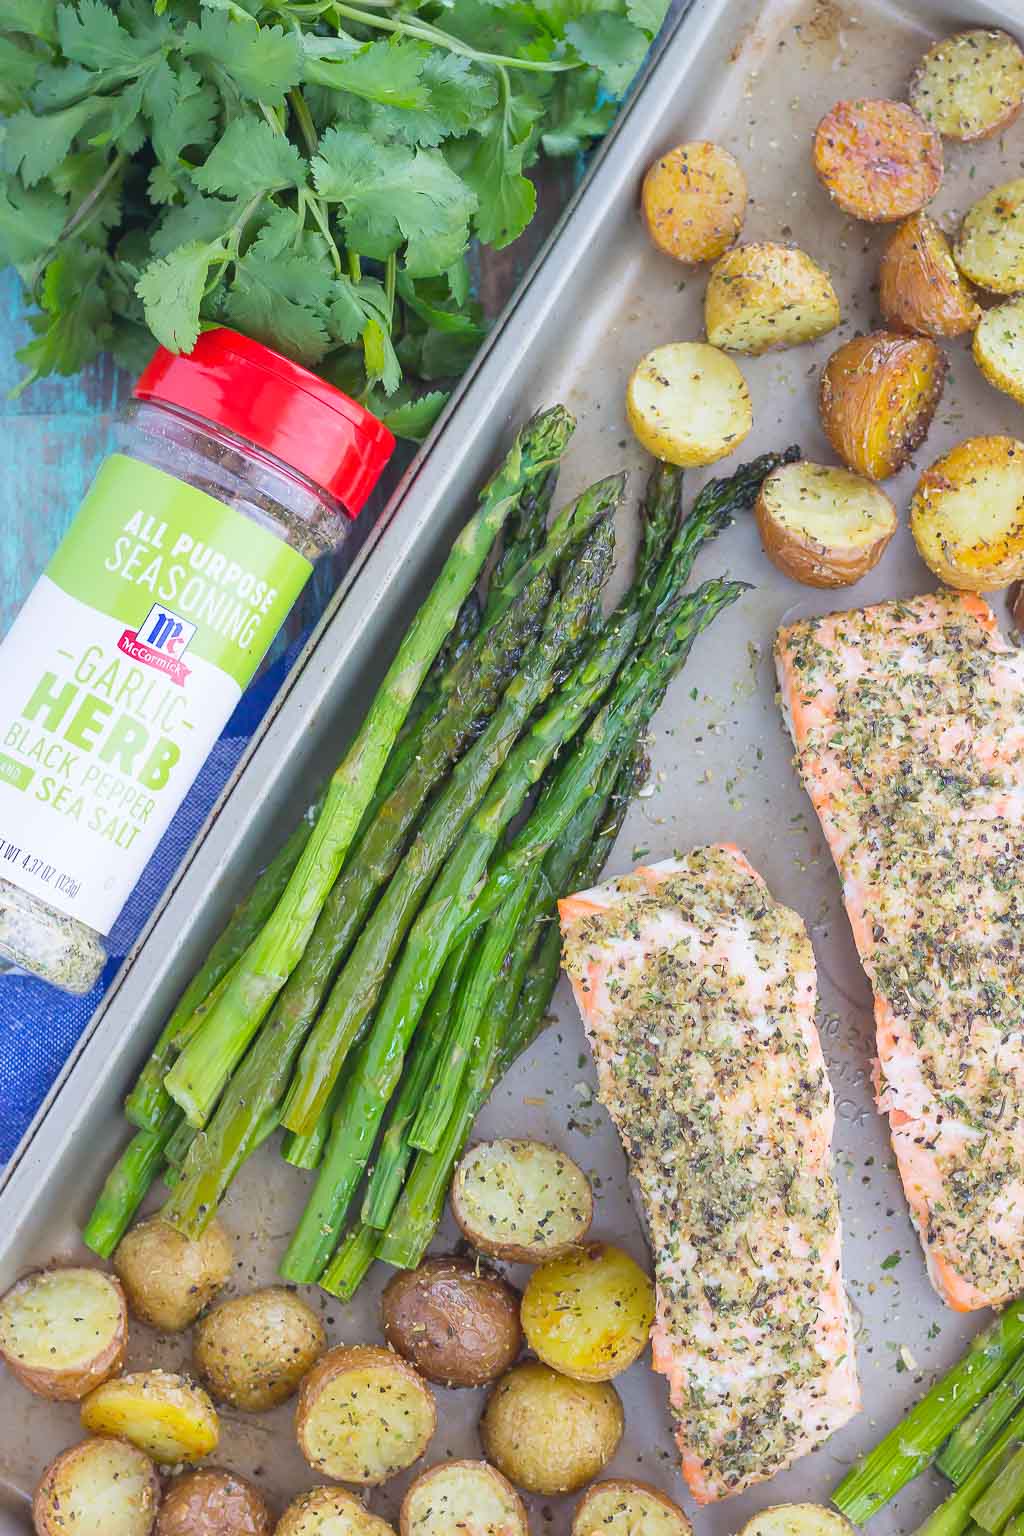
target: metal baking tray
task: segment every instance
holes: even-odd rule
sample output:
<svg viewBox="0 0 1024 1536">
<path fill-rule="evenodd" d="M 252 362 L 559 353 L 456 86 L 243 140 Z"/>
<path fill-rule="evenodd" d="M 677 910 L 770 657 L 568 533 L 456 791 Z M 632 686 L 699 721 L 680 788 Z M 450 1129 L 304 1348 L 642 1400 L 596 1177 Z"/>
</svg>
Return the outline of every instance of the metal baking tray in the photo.
<svg viewBox="0 0 1024 1536">
<path fill-rule="evenodd" d="M 589 177 L 434 436 L 395 495 L 387 528 L 363 563 L 358 584 L 322 630 L 185 868 L 8 1169 L 0 1197 L 0 1287 L 34 1263 L 77 1255 L 76 1232 L 125 1133 L 119 1102 L 175 997 L 225 915 L 337 760 L 407 620 L 514 426 L 539 405 L 563 399 L 580 417 L 560 491 L 567 497 L 596 476 L 629 466 L 633 504 L 643 485 L 644 459 L 624 423 L 623 391 L 632 363 L 655 343 L 701 335 L 705 272 L 677 266 L 651 249 L 636 213 L 640 174 L 655 155 L 682 138 L 711 137 L 731 146 L 746 170 L 752 198 L 744 236 L 794 239 L 830 269 L 844 306 L 842 330 L 814 345 L 741 362 L 753 394 L 756 424 L 743 456 L 798 440 L 809 457 L 830 459 L 815 413 L 815 377 L 837 341 L 877 323 L 872 286 L 884 231 L 848 221 L 827 202 L 810 169 L 809 138 L 820 115 L 840 96 L 898 94 L 926 42 L 962 24 L 1020 21 L 1019 1 L 869 0 L 697 0 L 664 44 Z M 840 904 L 839 882 L 795 773 L 774 700 L 770 642 L 781 619 L 931 588 L 904 526 L 877 570 L 847 594 L 818 594 L 788 582 L 763 559 L 752 524 L 734 526 L 701 558 L 700 576 L 727 569 L 756 587 L 705 636 L 658 716 L 654 736 L 655 793 L 634 805 L 611 861 L 612 872 L 717 838 L 738 841 L 779 897 L 802 913 L 812 934 L 820 975 L 820 1024 L 837 1097 L 836 1169 L 845 1226 L 845 1272 L 857 1315 L 865 1410 L 848 1428 L 772 1483 L 699 1514 L 698 1532 L 727 1536 L 755 1509 L 785 1499 L 825 1498 L 846 1465 L 895 1421 L 935 1371 L 953 1362 L 982 1319 L 951 1314 L 932 1293 L 870 1088 L 871 1004 Z M 592 1094 L 594 1080 L 575 1010 L 562 983 L 554 1023 L 500 1087 L 479 1122 L 482 1132 L 529 1134 L 558 1141 L 593 1174 L 598 1193 L 594 1231 L 644 1255 L 618 1140 Z M 270 1146 L 246 1167 L 223 1212 L 238 1242 L 237 1290 L 268 1281 L 304 1198 L 307 1177 L 286 1166 Z M 46 1459 L 79 1435 L 75 1406 L 38 1402 L 5 1377 L 0 1382 L 0 1511 L 7 1497 L 12 1531 L 26 1526 L 27 1497 Z M 1020 408 L 984 384 L 961 341 L 949 345 L 951 376 L 936 422 L 916 461 L 887 487 L 904 509 L 917 470 L 968 432 L 1021 432 Z M 686 1502 L 669 1431 L 664 1385 L 642 1361 L 620 1379 L 628 1430 L 610 1471 L 644 1477 Z M 218 1461 L 255 1477 L 280 1502 L 314 1480 L 296 1452 L 287 1407 L 255 1420 L 227 1413 Z M 1024 121 L 999 141 L 947 149 L 947 178 L 935 208 L 943 223 L 1024 164 Z M 476 1454 L 481 1394 L 440 1392 L 440 1423 L 427 1459 Z M 334 1342 L 377 1339 L 377 1296 L 387 1273 L 376 1272 L 349 1308 L 311 1289 Z M 874 1521 L 879 1536 L 911 1527 L 938 1494 L 939 1482 L 926 1475 Z M 188 1343 L 133 1328 L 129 1365 L 186 1363 Z M 532 1500 L 535 1534 L 567 1531 L 570 1500 Z M 407 1477 L 370 1496 L 372 1509 L 393 1517 Z M 620 571 L 629 570 L 634 505 L 621 515 Z M 690 497 L 704 477 L 688 476 Z"/>
</svg>

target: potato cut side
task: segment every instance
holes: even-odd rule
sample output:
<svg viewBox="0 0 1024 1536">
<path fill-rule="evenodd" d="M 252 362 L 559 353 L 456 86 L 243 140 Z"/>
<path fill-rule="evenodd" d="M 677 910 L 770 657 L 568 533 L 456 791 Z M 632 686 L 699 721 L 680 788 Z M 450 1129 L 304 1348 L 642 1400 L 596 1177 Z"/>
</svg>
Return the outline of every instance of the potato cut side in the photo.
<svg viewBox="0 0 1024 1536">
<path fill-rule="evenodd" d="M 984 591 L 1002 587 L 1024 576 L 1024 443 L 1007 436 L 982 436 L 964 440 L 922 474 L 911 503 L 911 528 L 920 555 L 932 571 L 949 585 L 963 590 Z"/>
<path fill-rule="evenodd" d="M 611 1244 L 594 1243 L 573 1250 L 535 1270 L 528 1281 L 521 1306 L 521 1320 L 528 1344 L 539 1358 L 563 1374 L 584 1381 L 608 1380 L 625 1370 L 643 1353 L 655 1312 L 654 1287 L 649 1278 L 627 1253 Z"/>
<path fill-rule="evenodd" d="M 888 332 L 877 332 L 845 342 L 830 358 L 823 371 L 819 393 L 821 423 L 835 451 L 848 467 L 875 480 L 883 479 L 899 470 L 925 439 L 943 390 L 949 363 L 931 338 L 903 336 Z"/>
<path fill-rule="evenodd" d="M 150 1536 L 156 1520 L 160 1494 L 159 1482 L 153 1462 L 138 1448 L 118 1439 L 92 1438 L 66 1449 L 45 1469 L 33 1501 L 33 1523 L 38 1536 Z"/>
<path fill-rule="evenodd" d="M 128 1374 L 97 1387 L 82 1404 L 81 1415 L 83 1426 L 94 1433 L 120 1436 L 146 1452 L 161 1465 L 197 1460 L 215 1451 L 219 1438 L 219 1423 L 216 1412 L 207 1394 L 181 1376 L 160 1370 Z"/>
<path fill-rule="evenodd" d="M 776 566 L 791 578 L 811 586 L 826 588 L 849 586 L 877 564 L 897 528 L 897 512 L 890 498 L 871 480 L 842 468 L 802 461 L 781 466 L 765 479 L 758 497 L 755 514 L 765 551 Z"/>
<path fill-rule="evenodd" d="M 508 1139 L 481 1143 L 469 1149 L 457 1167 L 451 1194 L 453 1213 L 462 1232 L 479 1251 L 508 1261 L 539 1262 L 553 1257 L 584 1239 L 593 1215 L 593 1195 L 585 1174 L 571 1158 L 555 1147 L 536 1141 Z"/>
<path fill-rule="evenodd" d="M 833 329 L 841 319 L 839 302 L 828 274 L 799 248 L 770 242 L 744 244 L 724 254 L 713 268 L 705 296 L 705 319 L 708 341 L 715 346 L 758 356 L 773 347 L 783 348 L 811 341 Z"/>
<path fill-rule="evenodd" d="M 953 337 L 972 329 L 982 314 L 971 290 L 957 268 L 948 242 L 936 223 L 924 213 L 919 213 L 898 225 L 883 253 L 879 274 L 879 306 L 887 325 L 894 329 L 934 337 Z"/>
<path fill-rule="evenodd" d="M 967 213 L 954 248 L 955 259 L 961 271 L 973 282 L 994 293 L 1012 295 L 1024 290 L 1024 177 L 1001 184 L 979 199 Z"/>
<path fill-rule="evenodd" d="M 493 1467 L 482 1461 L 456 1460 L 439 1465 L 423 1473 L 409 1488 L 401 1505 L 400 1536 L 461 1536 L 465 1532 L 477 1536 L 529 1536 L 529 1525 L 523 1503 L 509 1482 Z"/>
<path fill-rule="evenodd" d="M 883 99 L 860 99 L 839 101 L 823 118 L 816 131 L 813 150 L 814 166 L 819 179 L 837 205 L 853 217 L 870 222 L 887 222 L 905 218 L 927 205 L 938 192 L 944 174 L 941 141 L 933 128 L 904 103 Z"/>
<path fill-rule="evenodd" d="M 411 1366 L 387 1349 L 368 1346 L 330 1349 L 303 1380 L 297 1409 L 296 1430 L 302 1453 L 313 1469 L 343 1481 L 372 1487 L 414 1463 L 426 1449 L 436 1425 L 436 1405 L 429 1387 Z"/>
<path fill-rule="evenodd" d="M 796 1503 L 771 1507 L 758 1513 L 742 1527 L 741 1536 L 854 1536 L 854 1529 L 844 1517 L 832 1509 L 809 1503 Z"/>
<path fill-rule="evenodd" d="M 274 1531 L 274 1536 L 396 1536 L 393 1527 L 383 1519 L 369 1512 L 355 1496 L 341 1488 L 319 1487 L 298 1495 L 285 1510 Z"/>
<path fill-rule="evenodd" d="M 974 335 L 972 348 L 974 358 L 979 368 L 989 382 L 1024 405 L 1024 296 L 1004 302 L 986 312 Z"/>
<path fill-rule="evenodd" d="M 910 79 L 909 96 L 913 108 L 944 137 L 967 142 L 984 139 L 1003 131 L 1015 120 L 1024 104 L 1024 54 L 1015 39 L 1003 30 L 979 28 L 958 32 L 934 44 L 923 57 Z"/>
<path fill-rule="evenodd" d="M 189 1327 L 220 1290 L 230 1274 L 233 1261 L 232 1245 L 221 1223 L 214 1217 L 198 1240 L 185 1237 L 157 1216 L 136 1224 L 125 1234 L 113 1255 L 113 1266 L 124 1286 L 133 1314 L 149 1325 L 166 1332 L 181 1331 Z"/>
<path fill-rule="evenodd" d="M 696 263 L 716 258 L 738 237 L 746 211 L 747 183 L 741 167 L 729 150 L 705 140 L 680 144 L 654 162 L 645 175 L 641 196 L 641 206 L 646 228 L 655 247 L 681 262 Z"/>
<path fill-rule="evenodd" d="M 692 1526 L 683 1511 L 663 1493 L 643 1482 L 623 1479 L 611 1479 L 594 1484 L 586 1492 L 576 1508 L 570 1536 L 692 1536 Z"/>
<path fill-rule="evenodd" d="M 121 1284 L 109 1274 L 89 1268 L 67 1267 L 33 1273 L 15 1284 L 0 1301 L 0 1356 L 19 1380 L 37 1395 L 58 1400 L 79 1400 L 122 1368 L 127 1339 L 127 1307 Z"/>
<path fill-rule="evenodd" d="M 714 462 L 736 450 L 752 429 L 753 417 L 749 391 L 739 368 L 723 351 L 702 342 L 679 342 L 658 347 L 639 362 L 629 381 L 627 393 L 627 418 L 641 445 L 655 457 L 680 466 L 699 466 Z"/>
</svg>

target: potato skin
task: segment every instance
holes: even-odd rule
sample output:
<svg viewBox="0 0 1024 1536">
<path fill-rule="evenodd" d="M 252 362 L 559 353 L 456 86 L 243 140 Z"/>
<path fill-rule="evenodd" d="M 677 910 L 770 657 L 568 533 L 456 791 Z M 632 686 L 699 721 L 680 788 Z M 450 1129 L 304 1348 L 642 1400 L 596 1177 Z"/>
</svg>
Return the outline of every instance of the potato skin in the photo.
<svg viewBox="0 0 1024 1536">
<path fill-rule="evenodd" d="M 841 319 L 840 305 L 829 275 L 798 247 L 771 242 L 752 242 L 735 247 L 723 255 L 712 270 L 705 296 L 705 326 L 709 344 L 754 355 L 815 340 L 836 327 Z"/>
<path fill-rule="evenodd" d="M 326 1347 L 326 1334 L 318 1317 L 303 1300 L 283 1287 L 270 1287 L 220 1303 L 201 1320 L 193 1337 L 193 1364 L 215 1399 L 247 1412 L 262 1412 L 294 1396 L 301 1380 Z"/>
<path fill-rule="evenodd" d="M 935 131 L 905 103 L 883 99 L 851 99 L 837 102 L 817 126 L 813 149 L 814 168 L 824 188 L 843 211 L 866 222 L 888 222 L 905 218 L 927 205 L 938 192 L 943 176 L 942 143 Z"/>
<path fill-rule="evenodd" d="M 160 1500 L 160 1486 L 155 1467 L 149 1457 L 136 1447 L 123 1440 L 93 1437 L 78 1443 L 61 1452 L 45 1469 L 35 1492 L 32 1510 L 33 1523 L 37 1536 L 148 1536 L 153 1529 Z M 124 1519 L 119 1519 L 116 1527 L 107 1524 L 101 1534 L 96 1525 L 96 1511 L 89 1511 L 87 1499 L 76 1494 L 86 1464 L 94 1461 L 108 1468 L 111 1485 L 117 1482 L 124 1494 Z M 128 1487 L 126 1479 L 131 1479 L 136 1485 L 134 1489 Z"/>
<path fill-rule="evenodd" d="M 415 1462 L 424 1453 L 436 1427 L 436 1402 L 426 1382 L 410 1364 L 390 1350 L 374 1346 L 338 1346 L 327 1351 L 302 1381 L 294 1421 L 300 1450 L 312 1468 L 338 1480 L 373 1487 Z M 328 1445 L 321 1446 L 319 1420 L 325 1395 L 330 1408 Z M 338 1382 L 344 1379 L 344 1393 L 349 1420 L 346 1424 L 332 1394 Z M 400 1432 L 390 1446 L 383 1443 L 397 1418 Z M 366 1391 L 367 1403 L 357 1402 L 359 1391 Z M 405 1394 L 405 1403 L 394 1409 L 400 1392 Z M 376 1409 L 377 1426 L 371 1421 Z"/>
<path fill-rule="evenodd" d="M 910 512 L 911 531 L 921 558 L 942 581 L 957 589 L 978 592 L 1004 587 L 1024 576 L 1024 443 L 1008 436 L 990 435 L 965 439 L 923 472 L 913 495 Z"/>
<path fill-rule="evenodd" d="M 584 1172 L 570 1156 L 550 1144 L 523 1139 L 508 1138 L 474 1144 L 462 1155 L 453 1179 L 450 1198 L 453 1216 L 466 1239 L 480 1252 L 508 1262 L 540 1263 L 564 1253 L 584 1239 L 593 1219 L 593 1192 Z M 510 1220 L 500 1207 L 512 1203 L 515 1218 Z"/>
<path fill-rule="evenodd" d="M 889 329 L 935 337 L 954 337 L 973 329 L 981 317 L 981 310 L 956 266 L 948 243 L 939 227 L 926 214 L 918 213 L 901 223 L 894 231 L 882 255 L 879 274 L 879 306 Z"/>
<path fill-rule="evenodd" d="M 846 469 L 800 462 L 782 466 L 764 481 L 755 504 L 755 516 L 765 552 L 776 567 L 793 579 L 811 587 L 830 589 L 850 586 L 878 564 L 896 529 L 898 520 L 894 503 L 876 484 Z M 880 511 L 888 507 L 888 524 L 880 527 L 876 538 L 869 544 L 816 537 L 813 506 L 809 506 L 803 528 L 781 516 L 776 497 L 800 493 L 801 482 L 814 484 L 817 476 L 827 496 L 829 483 L 835 482 L 841 495 L 844 480 L 849 482 L 851 492 L 867 493 Z"/>
<path fill-rule="evenodd" d="M 522 1325 L 531 1349 L 548 1365 L 575 1380 L 606 1381 L 628 1368 L 645 1349 L 655 1309 L 653 1284 L 641 1268 L 621 1249 L 606 1243 L 590 1243 L 535 1269 L 523 1295 Z"/>
<path fill-rule="evenodd" d="M 574 1514 L 571 1536 L 627 1536 L 634 1527 L 625 1511 L 631 1509 L 630 1500 L 639 1500 L 642 1509 L 653 1504 L 659 1510 L 659 1528 L 663 1526 L 663 1536 L 671 1531 L 673 1536 L 690 1536 L 692 1526 L 683 1511 L 663 1492 L 642 1480 L 612 1478 L 591 1484 L 577 1505 Z M 626 1516 L 621 1522 L 617 1516 L 621 1513 Z"/>
<path fill-rule="evenodd" d="M 644 178 L 641 194 L 641 209 L 648 234 L 656 248 L 680 262 L 697 263 L 716 258 L 738 237 L 744 220 L 747 197 L 747 182 L 741 167 L 729 151 L 709 141 L 693 141 L 678 145 L 651 164 Z"/>
<path fill-rule="evenodd" d="M 908 93 L 912 107 L 943 136 L 962 142 L 978 142 L 1003 132 L 1015 121 L 1024 105 L 1024 56 L 1014 38 L 1000 29 L 975 28 L 955 33 L 935 43 L 924 55 L 911 76 Z M 969 86 L 971 111 L 965 115 L 948 99 L 950 82 L 960 87 L 960 101 L 964 100 L 964 86 Z"/>
<path fill-rule="evenodd" d="M 135 1225 L 124 1235 L 113 1256 L 112 1264 L 125 1289 L 132 1312 L 144 1322 L 164 1332 L 179 1332 L 189 1327 L 220 1290 L 230 1274 L 233 1258 L 229 1236 L 215 1217 L 198 1240 L 190 1240 L 156 1216 Z"/>
<path fill-rule="evenodd" d="M 873 479 L 883 479 L 900 469 L 925 439 L 943 390 L 949 363 L 931 338 L 902 336 L 881 331 L 852 339 L 834 352 L 823 370 L 819 393 L 819 407 L 823 428 L 839 458 L 852 469 Z"/>
<path fill-rule="evenodd" d="M 454 1506 L 444 1500 L 443 1483 L 462 1473 L 480 1488 L 480 1480 L 486 1479 L 492 1499 L 502 1510 L 501 1536 L 530 1536 L 527 1512 L 518 1494 L 505 1477 L 494 1467 L 485 1462 L 462 1459 L 440 1463 L 421 1474 L 407 1490 L 400 1509 L 400 1536 L 457 1536 L 466 1529 L 465 1515 L 487 1518 L 478 1503 L 471 1509 L 463 1499 Z M 442 1490 L 437 1503 L 432 1496 L 424 1509 L 424 1490 L 436 1492 L 439 1484 Z M 487 1523 L 486 1531 L 499 1530 L 498 1526 Z"/>
<path fill-rule="evenodd" d="M 274 1536 L 320 1536 L 327 1529 L 335 1536 L 396 1536 L 393 1527 L 385 1521 L 369 1512 L 354 1495 L 342 1488 L 322 1486 L 298 1495 L 286 1508 L 274 1532 Z"/>
<path fill-rule="evenodd" d="M 157 1370 L 129 1374 L 100 1385 L 81 1403 L 82 1426 L 96 1434 L 117 1436 L 133 1443 L 162 1465 L 201 1459 L 215 1450 L 219 1439 L 219 1420 L 207 1393 L 178 1374 Z"/>
<path fill-rule="evenodd" d="M 173 1480 L 165 1493 L 156 1524 L 155 1536 L 272 1536 L 274 1521 L 270 1508 L 259 1489 L 246 1479 L 227 1471 L 211 1467 L 184 1473 Z"/>
<path fill-rule="evenodd" d="M 551 1495 L 575 1491 L 597 1474 L 615 1454 L 624 1429 L 622 1402 L 609 1382 L 576 1382 L 535 1361 L 514 1366 L 493 1388 L 479 1425 L 484 1453 L 512 1483 L 530 1492 Z"/>
<path fill-rule="evenodd" d="M 425 1259 L 415 1271 L 398 1271 L 386 1287 L 381 1300 L 383 1330 L 388 1343 L 432 1382 L 449 1387 L 478 1387 L 496 1379 L 516 1360 L 522 1345 L 518 1295 L 503 1279 L 463 1258 L 438 1256 Z"/>
<path fill-rule="evenodd" d="M 58 1401 L 80 1401 L 99 1385 L 119 1373 L 123 1365 L 127 1343 L 127 1305 L 120 1281 L 100 1270 L 69 1266 L 33 1272 L 14 1284 L 0 1300 L 0 1357 L 19 1381 L 35 1395 Z M 56 1349 L 50 1343 L 50 1335 L 59 1331 L 56 1315 L 67 1301 L 61 1300 L 65 1285 L 85 1285 L 102 1297 L 111 1316 L 108 1337 L 96 1340 L 94 1353 L 72 1364 L 60 1365 Z M 29 1305 L 39 1320 L 34 1331 L 45 1331 L 44 1355 L 53 1357 L 34 1364 L 16 1338 L 13 1322 Z"/>
</svg>

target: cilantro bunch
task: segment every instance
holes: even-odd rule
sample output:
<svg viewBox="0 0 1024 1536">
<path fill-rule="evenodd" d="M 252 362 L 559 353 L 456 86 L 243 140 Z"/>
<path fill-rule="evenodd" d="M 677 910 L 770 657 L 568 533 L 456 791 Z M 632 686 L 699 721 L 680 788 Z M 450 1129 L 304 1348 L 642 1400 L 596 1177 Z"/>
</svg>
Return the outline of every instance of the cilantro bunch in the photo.
<svg viewBox="0 0 1024 1536">
<path fill-rule="evenodd" d="M 157 342 L 188 351 L 204 323 L 226 322 L 311 367 L 376 409 L 402 436 L 423 437 L 446 397 L 425 385 L 459 374 L 483 336 L 482 312 L 471 297 L 466 251 L 472 237 L 498 249 L 516 238 L 534 215 L 535 189 L 524 173 L 540 154 L 571 155 L 605 130 L 662 17 L 666 0 L 222 0 L 202 5 L 195 0 L 0 0 L 0 261 L 15 265 L 34 306 L 34 337 L 19 353 L 28 377 L 75 372 L 103 349 L 137 372 Z"/>
</svg>

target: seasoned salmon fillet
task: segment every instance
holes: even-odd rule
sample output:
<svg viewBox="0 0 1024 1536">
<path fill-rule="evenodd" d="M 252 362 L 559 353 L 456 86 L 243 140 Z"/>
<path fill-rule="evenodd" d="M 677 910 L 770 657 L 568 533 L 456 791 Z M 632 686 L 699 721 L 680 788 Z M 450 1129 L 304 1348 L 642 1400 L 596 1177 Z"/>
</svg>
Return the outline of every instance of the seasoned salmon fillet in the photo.
<svg viewBox="0 0 1024 1536">
<path fill-rule="evenodd" d="M 684 1476 L 700 1505 L 727 1497 L 781 1471 L 849 1420 L 860 1406 L 851 1316 L 842 1280 L 839 1207 L 829 1165 L 834 1103 L 814 1019 L 817 973 L 802 919 L 775 901 L 738 848 L 718 845 L 647 867 L 559 903 L 566 964 L 596 1062 L 600 1097 L 618 1127 L 644 1207 L 655 1264 L 657 1311 L 652 1335 L 654 1368 L 667 1378 Z"/>
<path fill-rule="evenodd" d="M 973 593 L 944 592 L 795 623 L 777 634 L 776 655 L 784 710 L 797 750 L 797 763 L 838 868 L 855 941 L 873 991 L 878 1053 L 878 1108 L 887 1114 L 899 1171 L 933 1284 L 948 1305 L 962 1312 L 1002 1302 L 1024 1288 L 1024 657 L 1003 639 L 989 605 Z"/>
</svg>

